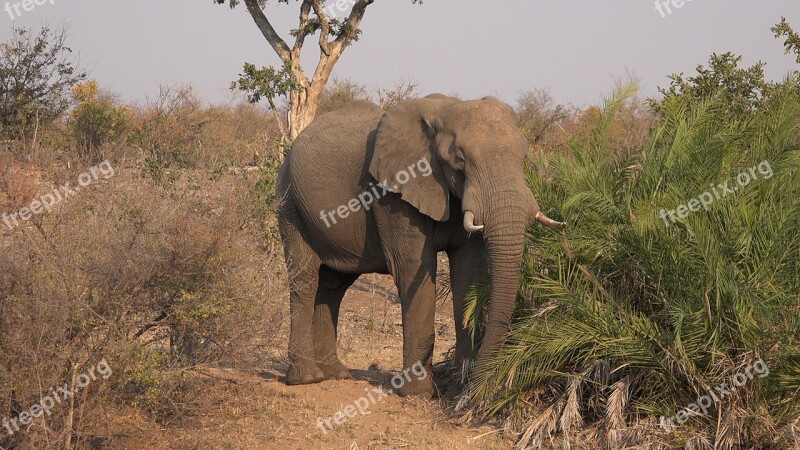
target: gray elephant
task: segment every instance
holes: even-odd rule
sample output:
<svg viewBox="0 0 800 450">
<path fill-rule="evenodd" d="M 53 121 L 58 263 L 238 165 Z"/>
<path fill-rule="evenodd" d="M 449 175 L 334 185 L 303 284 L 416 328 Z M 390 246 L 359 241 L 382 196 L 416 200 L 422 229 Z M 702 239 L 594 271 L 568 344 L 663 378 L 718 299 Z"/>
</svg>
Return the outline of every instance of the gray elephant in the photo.
<svg viewBox="0 0 800 450">
<path fill-rule="evenodd" d="M 507 333 L 515 303 L 526 228 L 535 220 L 552 228 L 564 225 L 544 216 L 524 180 L 523 167 L 529 146 L 516 125 L 516 115 L 511 107 L 491 97 L 467 102 L 437 94 L 403 102 L 385 112 L 373 103 L 360 100 L 317 118 L 295 141 L 280 171 L 277 187 L 279 223 L 290 278 L 291 324 L 287 384 L 304 384 L 351 376 L 347 368 L 338 360 L 336 346 L 339 306 L 346 291 L 362 273 L 391 274 L 398 289 L 402 310 L 403 334 L 403 367 L 407 370 L 422 363 L 426 376 L 411 378 L 398 390 L 401 395 L 432 396 L 434 388 L 430 375 L 434 345 L 435 281 L 437 270 L 437 252 L 446 251 L 450 262 L 456 333 L 456 360 L 476 359 L 467 330 L 463 325 L 464 298 L 469 286 L 488 270 L 491 274 L 489 318 L 477 357 L 478 365 L 498 349 Z"/>
</svg>

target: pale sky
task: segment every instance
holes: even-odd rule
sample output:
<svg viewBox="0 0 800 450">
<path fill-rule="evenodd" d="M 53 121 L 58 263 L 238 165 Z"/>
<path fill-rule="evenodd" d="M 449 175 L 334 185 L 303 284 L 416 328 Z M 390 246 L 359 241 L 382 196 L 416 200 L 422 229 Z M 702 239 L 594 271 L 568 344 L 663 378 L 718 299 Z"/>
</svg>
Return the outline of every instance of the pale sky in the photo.
<svg viewBox="0 0 800 450">
<path fill-rule="evenodd" d="M 491 94 L 513 104 L 522 90 L 547 87 L 557 101 L 584 105 L 595 103 L 612 90 L 615 79 L 632 72 L 641 82 L 643 95 L 656 95 L 656 87 L 667 85 L 670 72 L 691 72 L 712 53 L 730 51 L 743 55 L 748 65 L 760 60 L 767 62 L 766 73 L 774 80 L 799 67 L 792 56 L 784 54 L 782 45 L 768 29 L 784 16 L 800 31 L 800 5 L 797 0 L 689 0 L 663 17 L 652 0 L 426 0 L 423 5 L 412 5 L 410 0 L 376 0 L 365 13 L 362 39 L 347 50 L 333 74 L 372 87 L 391 87 L 403 77 L 418 82 L 420 95 L 431 92 L 456 93 L 467 99 Z M 100 84 L 130 100 L 141 100 L 156 93 L 158 84 L 191 83 L 208 102 L 221 102 L 232 97 L 227 85 L 237 77 L 245 61 L 261 66 L 280 63 L 242 6 L 234 10 L 207 0 L 35 0 L 44 3 L 12 20 L 8 11 L 0 11 L 0 40 L 8 40 L 12 26 L 38 27 L 43 24 L 71 23 L 70 44 Z M 290 41 L 289 30 L 296 27 L 299 5 L 291 1 L 289 6 L 270 0 L 266 12 L 284 38 Z M 312 70 L 316 59 L 316 39 L 306 41 L 306 70 Z M 0 0 L 0 7 L 12 6 L 22 0 Z"/>
</svg>

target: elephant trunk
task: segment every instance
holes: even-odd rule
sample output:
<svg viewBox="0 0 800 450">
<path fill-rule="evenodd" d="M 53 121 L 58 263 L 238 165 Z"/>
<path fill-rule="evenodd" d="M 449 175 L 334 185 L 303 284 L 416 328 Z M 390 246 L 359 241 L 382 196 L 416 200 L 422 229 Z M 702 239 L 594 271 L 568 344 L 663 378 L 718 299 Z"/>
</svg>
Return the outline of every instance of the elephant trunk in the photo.
<svg viewBox="0 0 800 450">
<path fill-rule="evenodd" d="M 484 238 L 488 252 L 491 281 L 489 309 L 489 315 L 477 361 L 479 365 L 484 364 L 489 357 L 497 351 L 504 340 L 511 324 L 519 283 L 521 266 L 525 241 L 525 232 L 535 214 L 532 209 L 536 203 L 531 193 L 526 189 L 526 195 L 533 203 L 525 202 L 520 203 L 518 196 L 505 196 L 493 199 L 488 206 L 485 223 Z"/>
</svg>

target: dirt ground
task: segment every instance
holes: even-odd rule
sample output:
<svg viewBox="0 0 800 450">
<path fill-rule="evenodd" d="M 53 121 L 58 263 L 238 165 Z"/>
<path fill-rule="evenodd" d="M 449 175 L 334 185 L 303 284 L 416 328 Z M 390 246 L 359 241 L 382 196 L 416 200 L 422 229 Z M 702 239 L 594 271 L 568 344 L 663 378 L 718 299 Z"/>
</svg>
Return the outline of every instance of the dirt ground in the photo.
<svg viewBox="0 0 800 450">
<path fill-rule="evenodd" d="M 492 427 L 472 427 L 448 418 L 445 402 L 438 400 L 426 400 L 388 395 L 378 400 L 377 389 L 391 390 L 390 378 L 401 369 L 402 335 L 400 309 L 391 277 L 368 275 L 361 278 L 349 291 L 343 303 L 340 319 L 340 358 L 351 370 L 354 380 L 330 381 L 308 386 L 287 386 L 284 379 L 287 336 L 283 336 L 276 349 L 277 358 L 264 364 L 269 369 L 248 371 L 216 368 L 201 369 L 194 373 L 200 388 L 191 413 L 164 425 L 159 425 L 141 414 L 115 414 L 108 426 L 112 432 L 114 449 L 375 449 L 421 448 L 430 449 L 504 449 L 513 447 L 513 440 Z M 437 337 L 434 363 L 442 361 L 445 353 L 455 344 L 451 302 L 448 297 L 438 300 L 436 323 Z M 317 423 L 354 404 L 361 397 L 368 398 L 371 392 L 375 403 L 371 401 L 363 416 L 359 412 L 331 430 Z"/>
</svg>

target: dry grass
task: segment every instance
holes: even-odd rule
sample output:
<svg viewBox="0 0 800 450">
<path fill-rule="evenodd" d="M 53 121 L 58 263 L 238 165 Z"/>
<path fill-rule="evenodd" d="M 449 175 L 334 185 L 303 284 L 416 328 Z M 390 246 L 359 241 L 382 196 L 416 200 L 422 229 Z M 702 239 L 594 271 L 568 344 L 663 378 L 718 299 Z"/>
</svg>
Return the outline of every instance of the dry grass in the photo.
<svg viewBox="0 0 800 450">
<path fill-rule="evenodd" d="M 141 166 L 120 161 L 115 164 L 115 176 L 90 186 L 57 206 L 51 213 L 38 216 L 11 231 L 2 225 L 0 245 L 0 417 L 14 417 L 30 408 L 53 387 L 61 386 L 105 357 L 115 374 L 107 380 L 90 385 L 72 405 L 54 408 L 52 416 L 36 419 L 24 433 L 0 437 L 0 446 L 15 448 L 47 448 L 64 446 L 67 439 L 80 446 L 93 438 L 81 432 L 102 417 L 104 408 L 114 404 L 132 404 L 163 421 L 181 414 L 187 405 L 186 370 L 203 365 L 254 366 L 269 358 L 283 322 L 279 307 L 285 293 L 281 249 L 263 243 L 263 209 L 253 205 L 263 196 L 256 190 L 258 174 L 209 176 L 208 170 L 180 171 L 167 186 L 141 174 Z M 12 212 L 55 185 L 76 179 L 81 170 L 62 167 L 50 173 L 5 153 L 0 158 L 0 207 L 2 212 Z"/>
</svg>

